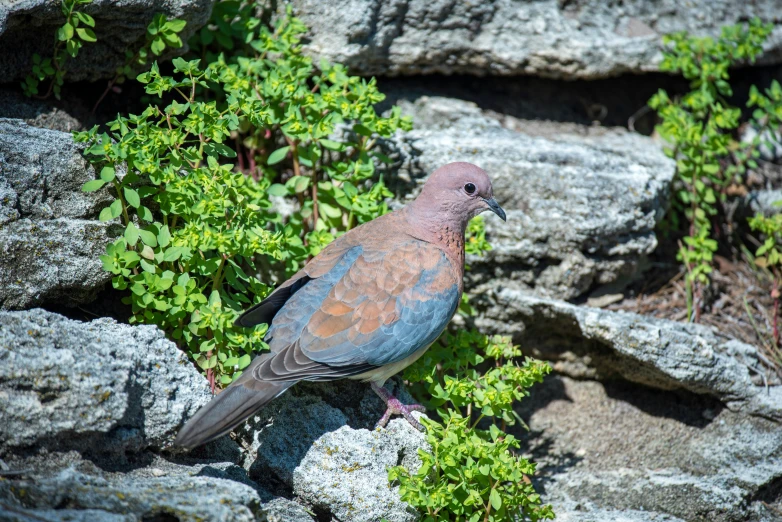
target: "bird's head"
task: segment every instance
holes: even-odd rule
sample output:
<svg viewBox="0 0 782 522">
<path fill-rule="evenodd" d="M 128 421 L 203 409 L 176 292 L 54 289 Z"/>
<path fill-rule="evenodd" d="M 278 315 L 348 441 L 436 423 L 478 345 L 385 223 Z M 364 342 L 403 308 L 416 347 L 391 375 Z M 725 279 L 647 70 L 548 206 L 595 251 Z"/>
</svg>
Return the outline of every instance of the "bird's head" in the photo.
<svg viewBox="0 0 782 522">
<path fill-rule="evenodd" d="M 416 206 L 422 210 L 436 211 L 440 215 L 461 223 L 464 227 L 470 219 L 487 210 L 492 211 L 505 221 L 507 215 L 494 198 L 492 185 L 488 175 L 484 170 L 472 164 L 464 162 L 455 162 L 443 166 L 434 171 L 425 184 L 416 202 Z"/>
</svg>

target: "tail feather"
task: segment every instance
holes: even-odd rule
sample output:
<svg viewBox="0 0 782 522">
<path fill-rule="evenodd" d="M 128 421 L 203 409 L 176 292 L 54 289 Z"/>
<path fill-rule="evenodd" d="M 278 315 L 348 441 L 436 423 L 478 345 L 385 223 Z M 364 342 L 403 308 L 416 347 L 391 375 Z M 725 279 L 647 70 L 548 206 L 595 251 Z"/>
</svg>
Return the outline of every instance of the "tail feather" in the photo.
<svg viewBox="0 0 782 522">
<path fill-rule="evenodd" d="M 198 411 L 194 417 L 190 419 L 180 431 L 175 441 L 175 445 L 186 448 L 191 449 L 216 439 L 228 433 L 294 384 L 293 382 L 281 382 L 253 381 L 253 389 L 245 387 L 242 383 L 237 382 L 227 388 L 215 397 Z"/>
</svg>

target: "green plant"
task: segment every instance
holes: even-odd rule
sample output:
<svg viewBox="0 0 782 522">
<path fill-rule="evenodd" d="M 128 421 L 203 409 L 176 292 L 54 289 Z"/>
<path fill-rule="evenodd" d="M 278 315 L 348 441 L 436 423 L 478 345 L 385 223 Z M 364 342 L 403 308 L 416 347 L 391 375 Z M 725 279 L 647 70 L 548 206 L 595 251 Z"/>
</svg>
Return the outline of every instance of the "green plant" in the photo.
<svg viewBox="0 0 782 522">
<path fill-rule="evenodd" d="M 729 186 L 738 181 L 748 167 L 756 167 L 755 159 L 759 156 L 758 145 L 764 131 L 779 123 L 779 115 L 771 108 L 779 87 L 773 87 L 767 98 L 754 89 L 749 106 L 757 106 L 753 123 L 758 129 L 758 139 L 742 146 L 732 135 L 739 125 L 741 110 L 727 103 L 733 92 L 729 83 L 729 68 L 739 62 L 752 61 L 762 52 L 762 44 L 767 38 L 773 26 L 754 19 L 747 24 L 724 27 L 719 38 L 689 36 L 686 32 L 665 36 L 666 49 L 660 67 L 662 71 L 681 73 L 690 83 L 691 91 L 674 100 L 662 89 L 650 99 L 649 105 L 658 112 L 662 122 L 657 126 L 658 133 L 672 145 L 665 152 L 676 161 L 672 220 L 676 223 L 679 213 L 688 221 L 686 236 L 677 258 L 687 266 L 688 318 L 697 322 L 700 318 L 703 286 L 709 283 L 713 255 L 719 245 L 711 238 L 713 218 L 717 215 L 719 202 L 724 201 Z"/>
<path fill-rule="evenodd" d="M 174 59 L 175 76 L 164 76 L 156 64 L 138 77 L 148 93 L 171 101 L 110 123 L 109 132 L 101 133 L 95 128 L 76 137 L 89 144 L 84 153 L 101 176 L 85 185 L 84 190 L 99 190 L 107 186 L 116 199 L 100 213 L 101 220 L 120 218 L 126 232 L 102 256 L 104 268 L 114 274 L 113 287 L 130 290 L 133 321 L 159 325 L 191 355 L 215 386 L 230 383 L 250 361 L 252 352 L 263 348 L 264 325 L 249 331 L 232 325 L 241 310 L 265 297 L 277 277 L 291 274 L 337 235 L 386 211 L 385 198 L 390 194 L 381 181 L 373 182 L 375 162 L 384 158 L 372 149 L 377 139 L 411 125 L 395 107 L 388 118 L 377 116 L 373 105 L 383 99 L 374 82 L 347 75 L 342 67 L 322 63 L 319 72 L 301 52 L 299 37 L 305 29 L 297 19 L 286 15 L 272 31 L 257 23 L 252 57 L 222 55 L 202 69 L 199 60 Z M 298 204 L 287 218 L 273 211 L 269 195 L 289 197 Z M 238 168 L 231 162 L 238 152 L 246 159 Z M 341 125 L 348 134 L 336 132 Z"/>
<path fill-rule="evenodd" d="M 181 48 L 183 43 L 179 35 L 184 29 L 186 25 L 186 21 L 177 19 L 168 20 L 164 14 L 156 14 L 148 26 L 145 36 L 145 43 L 134 53 L 129 50 L 125 50 L 125 61 L 123 65 L 118 67 L 113 78 L 108 83 L 106 88 L 94 105 L 91 111 L 94 113 L 107 94 L 117 85 L 123 84 L 135 69 L 146 68 L 150 56 L 160 56 L 167 47 L 174 48 Z"/>
<path fill-rule="evenodd" d="M 780 285 L 782 285 L 782 213 L 767 217 L 760 213 L 749 219 L 749 224 L 752 230 L 761 233 L 765 238 L 763 244 L 757 249 L 754 261 L 755 265 L 770 272 L 771 286 L 770 294 L 773 300 L 772 323 L 772 338 L 769 346 L 765 346 L 766 350 L 774 360 L 778 368 L 782 368 L 782 350 L 780 346 L 779 314 L 780 300 Z M 782 206 L 782 202 L 776 202 L 777 206 Z"/>
<path fill-rule="evenodd" d="M 94 19 L 89 15 L 77 10 L 78 6 L 90 4 L 93 0 L 62 0 L 61 11 L 65 17 L 65 22 L 56 32 L 55 41 L 51 58 L 43 58 L 37 53 L 33 55 L 33 63 L 32 74 L 26 76 L 21 85 L 25 95 L 46 98 L 53 93 L 59 99 L 66 72 L 65 66 L 68 58 L 75 58 L 84 43 L 91 43 L 96 41 L 96 36 L 92 29 L 95 25 Z M 47 90 L 43 95 L 39 95 L 39 84 L 51 78 Z"/>
<path fill-rule="evenodd" d="M 446 333 L 414 364 L 405 371 L 404 378 L 411 383 L 411 391 L 424 402 L 428 409 L 437 411 L 441 422 L 422 418 L 432 452 L 418 450 L 423 464 L 415 474 L 400 466 L 389 469 L 389 480 L 399 481 L 401 498 L 423 512 L 425 521 L 513 521 L 522 516 L 529 520 L 553 519 L 554 515 L 549 505 L 542 505 L 528 477 L 535 473 L 535 465 L 513 452 L 519 448 L 519 440 L 505 432 L 507 426 L 522 422 L 513 409 L 514 404 L 528 395 L 528 389 L 551 371 L 549 364 L 527 358 L 519 365 L 520 351 L 507 337 L 489 337 L 474 331 L 461 331 L 456 334 Z"/>
</svg>

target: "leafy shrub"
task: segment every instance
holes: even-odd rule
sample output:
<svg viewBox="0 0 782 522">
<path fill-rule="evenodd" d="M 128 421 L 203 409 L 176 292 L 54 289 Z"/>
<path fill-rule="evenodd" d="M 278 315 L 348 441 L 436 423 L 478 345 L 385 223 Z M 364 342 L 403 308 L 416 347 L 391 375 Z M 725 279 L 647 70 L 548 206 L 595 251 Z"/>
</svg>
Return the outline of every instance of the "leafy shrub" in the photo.
<svg viewBox="0 0 782 522">
<path fill-rule="evenodd" d="M 754 262 L 759 267 L 768 271 L 770 275 L 771 285 L 770 293 L 773 300 L 772 325 L 772 336 L 770 340 L 761 339 L 766 352 L 770 354 L 778 368 L 782 368 L 782 350 L 780 346 L 779 312 L 780 304 L 780 287 L 782 283 L 782 213 L 767 217 L 759 213 L 748 221 L 751 229 L 760 233 L 765 237 L 763 244 L 756 250 Z M 777 206 L 782 206 L 782 202 L 776 202 Z"/>
<path fill-rule="evenodd" d="M 87 144 L 85 154 L 100 176 L 84 185 L 84 191 L 109 190 L 115 199 L 101 211 L 100 220 L 120 219 L 126 229 L 101 258 L 115 288 L 130 291 L 131 322 L 157 324 L 189 354 L 216 387 L 234 380 L 264 346 L 265 324 L 248 330 L 233 325 L 241 311 L 266 296 L 274 283 L 292 274 L 338 235 L 388 211 L 386 200 L 391 194 L 376 173 L 377 163 L 390 161 L 374 147 L 379 140 L 412 125 L 395 107 L 386 118 L 378 115 L 373 107 L 384 98 L 373 81 L 350 76 L 342 66 L 321 62 L 318 69 L 301 52 L 299 38 L 306 28 L 289 12 L 271 29 L 254 15 L 254 4 L 225 1 L 216 4 L 211 23 L 189 42 L 197 58 L 173 60 L 174 76 L 164 75 L 156 63 L 138 78 L 148 93 L 161 99 L 138 115 L 121 116 L 109 123 L 107 133 L 94 128 L 75 136 Z M 529 359 L 519 366 L 515 361 L 521 353 L 504 338 L 489 338 L 473 332 L 445 335 L 408 374 L 418 376 L 421 392 L 433 393 L 429 407 L 438 408 L 445 422 L 425 421 L 434 453 L 422 455 L 426 466 L 413 475 L 398 467 L 389 474 L 401 482 L 404 498 L 438 520 L 483 517 L 487 520 L 511 520 L 519 511 L 534 519 L 553 517 L 550 507 L 543 506 L 526 478 L 534 472 L 534 465 L 512 453 L 519 441 L 501 431 L 517 421 L 511 405 L 550 370 L 547 365 Z M 475 255 L 490 248 L 481 218 L 469 223 L 466 251 Z M 157 18 L 157 34 L 168 29 L 172 39 L 182 27 Z M 482 374 L 475 368 L 487 359 L 496 364 Z M 487 430 L 475 427 L 484 417 L 492 420 Z M 279 211 L 284 201 L 295 203 L 284 216 Z M 147 46 L 156 55 L 154 39 L 147 38 Z M 465 297 L 461 312 L 471 312 Z M 431 494 L 437 504 L 421 500 Z M 130 62 L 118 74 L 127 75 Z"/>
<path fill-rule="evenodd" d="M 729 68 L 740 62 L 753 62 L 762 51 L 762 45 L 769 35 L 773 26 L 755 19 L 747 24 L 724 27 L 719 38 L 695 37 L 681 32 L 664 37 L 667 47 L 660 67 L 662 71 L 681 73 L 690 83 L 691 91 L 674 100 L 662 89 L 650 99 L 649 105 L 658 112 L 661 122 L 657 129 L 660 135 L 672 145 L 665 152 L 677 161 L 672 218 L 675 226 L 682 214 L 689 224 L 677 257 L 687 267 L 688 315 L 690 320 L 699 321 L 702 288 L 709 283 L 713 256 L 719 244 L 712 238 L 712 221 L 718 213 L 719 205 L 727 197 L 729 186 L 739 182 L 748 168 L 756 168 L 759 149 L 769 132 L 779 127 L 782 110 L 782 91 L 776 80 L 764 95 L 753 85 L 748 106 L 756 108 L 750 123 L 758 131 L 751 143 L 738 143 L 733 134 L 739 125 L 742 110 L 729 104 L 728 99 L 733 93 L 729 82 Z"/>
<path fill-rule="evenodd" d="M 91 16 L 76 9 L 78 6 L 90 4 L 93 0 L 62 0 L 61 11 L 65 17 L 65 22 L 56 32 L 52 58 L 44 58 L 37 54 L 33 54 L 33 63 L 32 74 L 27 76 L 21 85 L 24 93 L 28 96 L 36 96 L 42 98 L 46 98 L 53 93 L 59 99 L 66 72 L 65 65 L 69 57 L 75 58 L 83 44 L 97 41 L 93 29 L 95 22 Z M 51 78 L 45 94 L 39 95 L 39 84 Z"/>
<path fill-rule="evenodd" d="M 535 473 L 535 465 L 513 453 L 519 446 L 519 440 L 505 432 L 506 426 L 522 423 L 512 406 L 528 394 L 528 389 L 551 371 L 549 364 L 527 358 L 519 365 L 520 350 L 506 337 L 497 336 L 489 337 L 474 331 L 461 331 L 454 335 L 446 333 L 415 363 L 404 372 L 404 379 L 411 383 L 413 394 L 422 398 L 428 410 L 437 410 L 442 422 L 422 418 L 432 452 L 419 450 L 423 465 L 415 474 L 400 466 L 389 469 L 389 480 L 399 481 L 401 497 L 423 512 L 425 521 L 477 520 L 496 521 L 513 521 L 521 514 L 528 520 L 554 519 L 553 511 L 549 505 L 542 505 L 528 478 Z"/>
<path fill-rule="evenodd" d="M 180 344 L 216 384 L 230 384 L 250 362 L 252 353 L 263 348 L 264 325 L 248 330 L 232 325 L 239 312 L 269 293 L 275 262 L 287 276 L 341 233 L 386 211 L 385 198 L 390 194 L 381 182 L 371 183 L 379 153 L 372 151 L 375 141 L 411 124 L 395 107 L 388 118 L 377 116 L 373 105 L 383 99 L 374 82 L 347 75 L 342 67 L 323 63 L 319 72 L 300 51 L 299 38 L 305 28 L 293 16 L 282 18 L 273 31 L 258 23 L 250 40 L 255 55 L 230 58 L 222 55 L 202 68 L 199 60 L 174 59 L 175 76 L 164 76 L 156 64 L 138 77 L 149 94 L 173 98 L 168 104 L 152 105 L 139 115 L 121 116 L 109 124 L 110 132 L 101 133 L 95 128 L 76 137 L 90 145 L 84 152 L 101 176 L 85 185 L 84 190 L 109 189 L 116 199 L 100 213 L 101 220 L 121 218 L 126 233 L 109 246 L 102 259 L 105 269 L 113 273 L 112 285 L 119 290 L 129 289 L 134 322 L 157 324 Z M 286 219 L 273 210 L 269 195 L 294 197 L 298 206 Z M 333 141 L 338 124 L 352 130 L 349 139 Z M 235 169 L 236 148 L 246 158 L 242 168 Z M 124 175 L 118 166 L 127 165 Z"/>
<path fill-rule="evenodd" d="M 134 71 L 140 68 L 146 70 L 150 56 L 160 56 L 167 47 L 176 49 L 182 47 L 183 43 L 179 35 L 184 29 L 186 25 L 186 21 L 177 19 L 168 20 L 166 16 L 159 13 L 154 16 L 152 21 L 148 26 L 145 35 L 145 42 L 135 53 L 129 50 L 125 50 L 125 61 L 123 65 L 118 67 L 113 78 L 108 83 L 106 88 L 93 107 L 92 112 L 94 113 L 107 94 L 117 85 L 122 84 Z"/>
</svg>

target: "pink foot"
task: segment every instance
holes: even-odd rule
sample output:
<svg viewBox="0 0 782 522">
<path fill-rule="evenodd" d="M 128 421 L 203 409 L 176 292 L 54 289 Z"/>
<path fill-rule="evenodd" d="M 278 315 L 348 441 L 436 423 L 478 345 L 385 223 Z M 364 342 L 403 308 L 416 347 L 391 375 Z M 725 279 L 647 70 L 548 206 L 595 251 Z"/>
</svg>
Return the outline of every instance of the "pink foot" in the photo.
<svg viewBox="0 0 782 522">
<path fill-rule="evenodd" d="M 413 411 L 426 412 L 426 408 L 418 404 L 404 405 L 390 392 L 384 388 L 372 382 L 371 387 L 383 401 L 387 407 L 386 411 L 376 424 L 375 429 L 385 427 L 387 423 L 392 415 L 401 415 L 416 429 L 420 431 L 424 431 L 424 427 L 411 415 Z"/>
</svg>

